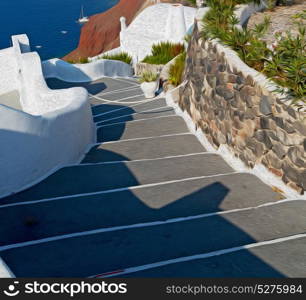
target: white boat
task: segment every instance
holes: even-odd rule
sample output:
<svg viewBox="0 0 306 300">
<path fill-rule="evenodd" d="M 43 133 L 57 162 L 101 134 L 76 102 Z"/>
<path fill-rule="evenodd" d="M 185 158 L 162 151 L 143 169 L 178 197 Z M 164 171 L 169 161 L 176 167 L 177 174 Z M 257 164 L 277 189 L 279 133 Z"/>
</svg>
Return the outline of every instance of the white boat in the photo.
<svg viewBox="0 0 306 300">
<path fill-rule="evenodd" d="M 86 16 L 84 16 L 83 5 L 81 8 L 80 19 L 79 17 L 78 22 L 82 24 L 88 22 L 89 20 L 90 19 Z"/>
</svg>

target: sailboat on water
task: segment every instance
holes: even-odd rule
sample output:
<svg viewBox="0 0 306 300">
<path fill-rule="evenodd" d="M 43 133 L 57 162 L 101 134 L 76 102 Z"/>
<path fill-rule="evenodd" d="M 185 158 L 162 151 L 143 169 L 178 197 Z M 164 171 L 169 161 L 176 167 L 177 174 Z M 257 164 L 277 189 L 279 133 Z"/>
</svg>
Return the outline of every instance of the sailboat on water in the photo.
<svg viewBox="0 0 306 300">
<path fill-rule="evenodd" d="M 84 16 L 84 10 L 82 5 L 81 9 L 80 18 L 78 19 L 78 23 L 83 24 L 83 23 L 87 23 L 89 20 L 90 19 L 86 16 Z"/>
</svg>

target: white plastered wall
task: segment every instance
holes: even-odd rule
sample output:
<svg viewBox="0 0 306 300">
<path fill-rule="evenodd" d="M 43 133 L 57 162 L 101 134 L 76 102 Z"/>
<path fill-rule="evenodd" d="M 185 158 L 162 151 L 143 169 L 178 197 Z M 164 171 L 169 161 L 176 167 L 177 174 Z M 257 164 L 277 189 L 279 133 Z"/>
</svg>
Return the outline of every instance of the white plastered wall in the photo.
<svg viewBox="0 0 306 300">
<path fill-rule="evenodd" d="M 45 78 L 57 78 L 65 81 L 74 82 L 87 82 L 97 80 L 103 77 L 131 77 L 133 74 L 132 66 L 121 61 L 98 59 L 100 60 L 94 60 L 88 63 L 84 64 L 71 64 L 59 59 L 52 59 L 43 62 L 42 65 L 43 71 Z"/>
<path fill-rule="evenodd" d="M 187 31 L 193 24 L 197 9 L 190 7 L 184 7 L 181 9 L 171 4 L 161 3 L 149 7 L 142 11 L 129 26 L 120 32 L 120 50 L 129 53 L 133 58 L 134 63 L 141 61 L 145 56 L 151 53 L 152 45 L 162 41 L 170 41 L 174 42 L 183 41 L 184 33 L 183 35 L 182 30 Z M 184 24 L 178 27 L 175 20 L 178 21 L 176 16 L 184 17 Z M 179 38 L 178 35 L 178 29 L 179 27 Z"/>
<path fill-rule="evenodd" d="M 18 86 L 17 81 L 17 67 L 15 59 L 14 51 L 13 47 L 1 50 L 0 51 L 0 95 L 5 94 L 14 90 L 17 90 Z"/>
<path fill-rule="evenodd" d="M 0 198 L 22 190 L 38 182 L 56 170 L 66 165 L 78 162 L 87 150 L 89 145 L 95 142 L 96 135 L 87 92 L 84 88 L 75 88 L 59 90 L 51 90 L 47 87 L 43 75 L 39 55 L 34 52 L 29 52 L 29 45 L 26 35 L 13 37 L 13 47 L 8 51 L 11 55 L 10 59 L 14 59 L 16 67 L 15 76 L 10 73 L 6 74 L 15 80 L 10 89 L 17 89 L 21 96 L 22 112 L 0 104 Z M 6 70 L 0 69 L 0 73 Z"/>
</svg>

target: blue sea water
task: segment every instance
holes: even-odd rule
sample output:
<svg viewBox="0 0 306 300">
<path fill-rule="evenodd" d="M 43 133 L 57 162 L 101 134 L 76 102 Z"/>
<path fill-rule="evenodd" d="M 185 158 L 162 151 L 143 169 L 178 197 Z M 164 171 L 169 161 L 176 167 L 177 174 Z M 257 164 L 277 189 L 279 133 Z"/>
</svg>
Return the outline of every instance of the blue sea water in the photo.
<svg viewBox="0 0 306 300">
<path fill-rule="evenodd" d="M 10 35 L 26 33 L 29 37 L 32 49 L 40 54 L 42 59 L 47 59 L 55 57 L 61 57 L 68 53 L 77 47 L 80 34 L 81 25 L 76 22 L 80 15 L 81 6 L 84 5 L 84 14 L 88 16 L 102 12 L 107 10 L 119 2 L 119 0 L 0 0 L 0 49 L 11 46 Z M 62 31 L 68 31 L 64 34 Z"/>
</svg>

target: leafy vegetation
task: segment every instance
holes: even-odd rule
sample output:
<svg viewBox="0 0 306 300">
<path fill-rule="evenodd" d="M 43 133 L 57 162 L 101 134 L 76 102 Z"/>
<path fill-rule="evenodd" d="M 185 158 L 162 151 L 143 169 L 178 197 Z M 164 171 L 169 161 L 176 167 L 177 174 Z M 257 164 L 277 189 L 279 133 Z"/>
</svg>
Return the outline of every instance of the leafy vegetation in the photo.
<svg viewBox="0 0 306 300">
<path fill-rule="evenodd" d="M 250 2 L 246 0 L 223 0 L 217 1 L 211 0 L 207 0 L 210 9 L 203 19 L 203 25 L 202 36 L 206 39 L 218 39 L 224 44 L 235 50 L 243 61 L 251 67 L 263 73 L 269 78 L 275 81 L 280 87 L 278 91 L 283 92 L 287 92 L 298 100 L 306 101 L 306 43 L 305 26 L 299 24 L 298 34 L 294 37 L 288 32 L 284 35 L 278 35 L 278 41 L 272 50 L 262 38 L 269 27 L 270 21 L 267 17 L 263 23 L 256 25 L 254 29 L 240 28 L 236 26 L 239 22 L 235 15 L 235 5 L 243 3 Z M 295 16 L 295 18 L 301 18 L 305 17 L 305 12 Z"/>
<path fill-rule="evenodd" d="M 88 57 L 80 57 L 79 59 L 75 60 L 69 59 L 71 60 L 67 60 L 68 63 L 75 64 L 85 64 L 89 62 L 89 61 Z"/>
<path fill-rule="evenodd" d="M 196 0 L 188 0 L 188 2 L 189 2 L 194 6 L 196 6 Z"/>
<path fill-rule="evenodd" d="M 166 64 L 174 58 L 185 50 L 185 48 L 183 44 L 179 43 L 163 42 L 159 42 L 161 43 L 155 44 L 152 46 L 151 55 L 146 56 L 143 61 L 143 62 L 151 64 Z"/>
<path fill-rule="evenodd" d="M 173 3 L 172 2 L 176 3 L 178 2 L 185 6 L 191 6 L 196 7 L 196 0 L 175 0 L 177 1 L 171 0 L 173 1 L 167 1 L 169 2 Z"/>
<path fill-rule="evenodd" d="M 184 40 L 187 44 L 190 43 L 192 36 L 191 34 L 187 33 L 184 38 Z"/>
<path fill-rule="evenodd" d="M 113 54 L 107 54 L 103 55 L 100 57 L 98 58 L 101 59 L 116 60 L 121 61 L 125 63 L 130 64 L 132 63 L 132 58 L 128 53 L 124 52 L 119 52 L 121 53 Z"/>
<path fill-rule="evenodd" d="M 230 28 L 225 32 L 221 34 L 219 38 L 223 41 L 224 44 L 230 47 L 237 52 L 241 59 L 247 64 L 258 71 L 263 71 L 265 62 L 267 57 L 271 56 L 271 51 L 268 47 L 266 42 L 261 39 L 266 32 L 268 28 L 270 20 L 267 17 L 264 22 L 260 24 L 256 25 L 254 29 L 249 29 L 243 28 L 242 30 L 236 27 L 236 23 L 232 23 Z"/>
<path fill-rule="evenodd" d="M 169 69 L 169 82 L 175 86 L 178 86 L 182 81 L 183 74 L 185 66 L 186 54 L 186 52 L 183 52 L 176 58 L 174 64 L 171 65 Z"/>
<path fill-rule="evenodd" d="M 150 71 L 144 71 L 141 75 L 139 79 L 140 84 L 141 83 L 146 82 L 153 82 L 157 80 L 159 75 L 156 73 L 154 73 Z"/>
<path fill-rule="evenodd" d="M 281 87 L 277 90 L 282 93 L 287 92 L 298 100 L 302 100 L 306 103 L 306 27 L 300 27 L 298 36 L 293 36 L 289 31 L 284 36 L 279 35 L 279 40 L 270 59 L 267 59 L 264 68 L 263 72 Z"/>
<path fill-rule="evenodd" d="M 300 13 L 298 13 L 292 16 L 293 19 L 298 19 L 296 20 L 300 19 L 305 21 L 306 19 L 306 10 L 304 10 Z"/>
</svg>

